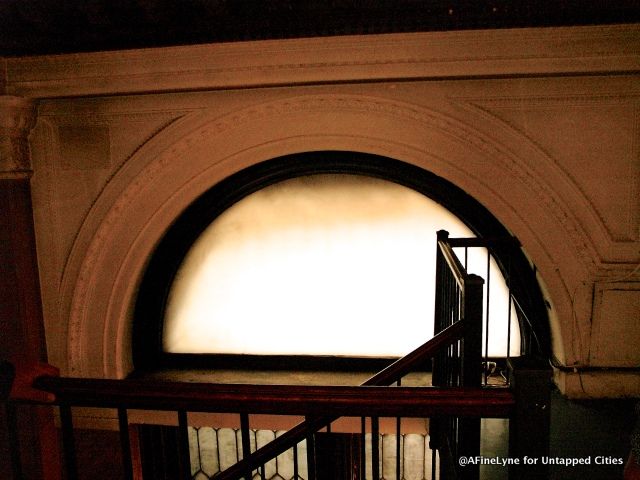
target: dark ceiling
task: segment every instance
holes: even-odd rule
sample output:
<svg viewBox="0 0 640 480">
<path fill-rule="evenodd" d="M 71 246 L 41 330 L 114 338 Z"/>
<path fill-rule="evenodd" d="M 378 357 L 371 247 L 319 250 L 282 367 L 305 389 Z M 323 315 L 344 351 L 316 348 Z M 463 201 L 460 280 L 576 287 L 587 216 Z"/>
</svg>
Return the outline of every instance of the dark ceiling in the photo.
<svg viewBox="0 0 640 480">
<path fill-rule="evenodd" d="M 83 0 L 0 0 L 0 56 L 64 53 L 230 41 L 353 34 L 541 26 L 587 25 L 594 24 L 640 22 L 640 0 L 345 0 Z"/>
</svg>

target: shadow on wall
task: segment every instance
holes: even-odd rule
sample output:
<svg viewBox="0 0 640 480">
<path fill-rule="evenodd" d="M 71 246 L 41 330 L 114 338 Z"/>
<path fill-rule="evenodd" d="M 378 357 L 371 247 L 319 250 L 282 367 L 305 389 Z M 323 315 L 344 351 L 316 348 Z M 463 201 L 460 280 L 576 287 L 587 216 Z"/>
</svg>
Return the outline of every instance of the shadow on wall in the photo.
<svg viewBox="0 0 640 480">
<path fill-rule="evenodd" d="M 630 436 L 636 420 L 634 412 L 635 399 L 619 400 L 570 401 L 563 396 L 555 390 L 552 394 L 550 457 L 590 460 L 591 464 L 572 466 L 552 465 L 550 478 L 554 480 L 602 480 L 621 479 L 630 448 Z"/>
<path fill-rule="evenodd" d="M 550 465 L 550 480 L 603 480 L 622 479 L 624 467 L 630 450 L 630 437 L 636 420 L 634 412 L 635 400 L 614 400 L 572 401 L 561 395 L 559 391 L 552 391 L 551 432 L 549 461 L 564 461 L 581 460 L 590 464 L 573 466 L 560 464 Z M 501 419 L 483 419 L 483 444 L 481 454 L 486 458 L 508 458 L 508 422 Z M 508 468 L 500 465 L 481 465 L 481 480 L 506 480 L 508 476 Z"/>
</svg>

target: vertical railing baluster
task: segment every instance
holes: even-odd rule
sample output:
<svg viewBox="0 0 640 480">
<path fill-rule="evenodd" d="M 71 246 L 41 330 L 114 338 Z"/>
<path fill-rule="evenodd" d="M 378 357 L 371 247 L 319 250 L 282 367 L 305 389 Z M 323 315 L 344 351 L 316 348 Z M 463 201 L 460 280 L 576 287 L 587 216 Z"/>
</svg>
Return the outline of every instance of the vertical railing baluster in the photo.
<svg viewBox="0 0 640 480">
<path fill-rule="evenodd" d="M 448 269 L 446 271 L 445 269 L 447 294 L 444 307 L 446 308 L 446 321 L 445 328 L 453 322 L 456 317 L 455 305 L 457 301 L 456 290 L 456 286 L 452 276 Z M 458 342 L 453 342 L 448 349 L 448 360 L 446 364 L 446 381 L 445 385 L 450 385 L 453 380 L 453 376 L 455 359 L 455 350 Z"/>
<path fill-rule="evenodd" d="M 461 302 L 463 299 L 461 292 L 460 287 L 454 277 L 449 273 L 451 289 L 452 291 L 452 303 L 454 307 L 451 320 L 449 324 L 452 324 L 461 318 Z M 454 342 L 451 369 L 452 369 L 450 385 L 458 385 L 460 376 L 460 362 L 461 350 L 460 352 L 461 341 Z"/>
<path fill-rule="evenodd" d="M 444 308 L 446 309 L 445 313 L 445 317 L 446 322 L 443 326 L 444 329 L 449 323 L 450 319 L 451 311 L 449 307 L 451 302 L 451 285 L 450 280 L 447 275 L 445 278 L 445 295 Z M 445 372 L 445 384 L 448 384 L 450 381 L 451 367 L 451 360 L 453 353 L 453 345 L 449 345 L 446 351 Z"/>
<path fill-rule="evenodd" d="M 511 318 L 512 300 L 511 293 L 509 293 L 508 300 L 508 317 L 507 340 L 507 364 L 511 357 L 511 350 L 510 346 L 511 342 Z M 526 354 L 525 352 L 521 352 L 521 354 Z M 521 336 L 525 332 L 521 332 Z M 522 343 L 521 348 L 522 350 Z"/>
<path fill-rule="evenodd" d="M 362 480 L 366 480 L 366 464 L 367 466 L 366 459 L 366 418 L 361 416 L 361 430 L 360 453 L 360 477 Z"/>
<path fill-rule="evenodd" d="M 507 256 L 507 275 L 508 303 L 508 310 L 507 317 L 508 315 L 507 323 L 508 321 L 507 332 L 507 365 L 511 356 L 511 327 L 512 293 L 512 289 L 511 266 L 511 259 L 514 247 L 510 246 L 508 255 Z M 525 332 L 521 332 L 521 339 L 523 334 L 527 334 Z M 526 354 L 526 352 L 521 352 L 521 354 Z M 506 383 L 510 384 L 509 379 Z"/>
<path fill-rule="evenodd" d="M 460 380 L 460 341 L 455 341 L 452 346 L 452 358 L 450 380 L 449 385 L 452 386 L 458 385 Z M 453 276 L 449 273 L 451 289 L 453 293 L 451 302 L 453 306 L 451 324 L 460 319 L 460 307 L 461 295 L 460 288 Z"/>
<path fill-rule="evenodd" d="M 396 480 L 400 480 L 401 476 L 401 460 L 402 456 L 401 449 L 402 445 L 401 444 L 402 436 L 401 438 L 402 431 L 402 427 L 401 423 L 402 421 L 401 417 L 397 417 L 396 420 Z M 397 382 L 397 386 L 402 386 L 402 382 L 400 378 Z"/>
<path fill-rule="evenodd" d="M 466 245 L 464 248 L 464 267 L 465 271 L 468 271 L 468 248 Z"/>
<path fill-rule="evenodd" d="M 310 432 L 306 439 L 307 443 L 307 456 L 308 478 L 310 480 L 316 480 L 316 460 L 315 443 L 314 432 Z"/>
<path fill-rule="evenodd" d="M 490 277 L 491 254 L 489 249 L 487 246 L 487 260 L 486 283 L 486 303 L 485 342 L 485 351 L 484 360 L 485 364 L 484 373 L 484 384 L 487 385 L 488 381 L 488 373 L 489 351 L 489 333 L 490 311 L 490 288 L 491 280 L 490 282 L 491 275 Z"/>
<path fill-rule="evenodd" d="M 241 437 L 241 446 L 243 458 L 247 458 L 251 454 L 250 445 L 250 434 L 249 415 L 245 412 L 240 413 Z M 252 473 L 249 469 L 245 474 L 245 480 L 251 480 L 252 476 Z"/>
<path fill-rule="evenodd" d="M 437 460 L 437 455 L 436 450 L 432 448 L 431 451 L 431 480 L 436 480 L 437 470 L 437 464 L 436 466 Z"/>
<path fill-rule="evenodd" d="M 298 451 L 298 445 L 296 444 L 293 448 L 293 478 L 294 480 L 298 480 L 299 478 L 299 472 Z"/>
<path fill-rule="evenodd" d="M 451 301 L 451 309 L 452 323 L 461 319 L 462 311 L 461 305 L 464 300 L 463 292 L 455 277 L 448 268 L 447 272 L 453 293 L 453 297 Z M 462 353 L 463 340 L 457 340 L 452 346 L 452 350 L 451 379 L 447 386 L 459 386 L 461 381 Z M 455 426 L 449 427 L 449 438 L 457 436 L 458 432 Z"/>
<path fill-rule="evenodd" d="M 187 412 L 181 409 L 178 413 L 178 453 L 179 477 L 183 480 L 189 480 L 191 476 L 190 454 L 189 450 L 188 427 L 188 423 Z"/>
<path fill-rule="evenodd" d="M 398 417 L 396 421 L 396 479 L 400 480 L 401 476 L 401 461 L 403 457 L 402 446 L 402 438 L 401 421 L 401 417 Z"/>
<path fill-rule="evenodd" d="M 371 452 L 372 460 L 372 480 L 380 480 L 379 459 L 379 421 L 378 417 L 371 417 L 371 446 L 372 454 Z"/>
<path fill-rule="evenodd" d="M 73 426 L 71 407 L 72 406 L 64 404 L 60 406 L 60 416 L 62 436 L 63 451 L 66 470 L 66 480 L 78 480 L 78 475 Z"/>
<path fill-rule="evenodd" d="M 118 408 L 118 417 L 120 440 L 122 455 L 122 461 L 125 480 L 133 480 L 133 466 L 131 450 L 131 444 L 129 432 L 128 414 L 126 408 L 120 407 L 122 408 Z"/>
</svg>

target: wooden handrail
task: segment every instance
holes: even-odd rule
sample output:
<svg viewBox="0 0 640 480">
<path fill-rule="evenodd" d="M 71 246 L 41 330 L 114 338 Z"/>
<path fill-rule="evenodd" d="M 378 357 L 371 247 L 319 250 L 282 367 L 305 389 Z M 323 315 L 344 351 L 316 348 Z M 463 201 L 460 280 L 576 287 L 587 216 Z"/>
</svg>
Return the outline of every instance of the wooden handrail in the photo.
<svg viewBox="0 0 640 480">
<path fill-rule="evenodd" d="M 381 395 L 381 399 L 403 394 L 409 398 L 413 395 L 434 395 L 433 393 L 411 394 L 418 387 L 389 389 L 384 385 L 390 385 L 409 372 L 417 363 L 429 358 L 440 349 L 459 338 L 463 331 L 462 322 L 457 322 L 415 350 L 364 382 L 361 386 L 309 386 L 275 385 L 223 384 L 176 382 L 141 379 L 114 380 L 43 376 L 34 380 L 34 388 L 55 394 L 56 403 L 77 406 L 113 408 L 136 408 L 154 410 L 182 410 L 225 413 L 243 411 L 255 413 L 281 413 L 309 415 L 328 412 L 331 408 L 339 410 L 363 402 L 371 395 Z"/>
<path fill-rule="evenodd" d="M 482 278 L 474 274 L 468 274 L 465 268 L 460 261 L 453 250 L 451 240 L 462 240 L 460 239 L 449 239 L 448 232 L 442 230 L 437 232 L 438 237 L 437 244 L 442 257 L 448 265 L 453 275 L 453 277 L 460 287 L 460 288 L 464 288 L 465 285 L 483 285 L 484 281 Z"/>
<path fill-rule="evenodd" d="M 512 247 L 514 248 L 522 246 L 517 238 L 512 236 L 507 236 L 505 237 L 472 237 L 452 238 L 448 238 L 447 242 L 452 248 L 469 247 L 484 247 L 488 248 L 505 247 Z"/>
<path fill-rule="evenodd" d="M 507 389 L 412 387 L 350 386 L 269 385 L 188 383 L 133 380 L 112 380 L 48 377 L 42 377 L 36 381 L 37 387 L 55 394 L 57 404 L 85 407 L 141 409 L 148 410 L 182 410 L 196 412 L 234 413 L 243 412 L 259 414 L 346 416 L 407 416 L 424 417 L 454 414 L 463 416 L 508 417 L 514 405 L 513 394 Z"/>
<path fill-rule="evenodd" d="M 464 330 L 464 325 L 462 321 L 458 321 L 433 337 L 428 341 L 408 354 L 393 363 L 381 371 L 364 382 L 362 386 L 377 386 L 390 385 L 397 381 L 417 366 L 420 362 L 431 358 L 443 348 L 462 337 Z"/>
<path fill-rule="evenodd" d="M 447 262 L 455 280 L 461 288 L 464 285 L 465 279 L 468 276 L 463 266 L 453 251 L 450 245 L 444 241 L 438 241 L 438 246 L 440 250 L 445 261 Z"/>
</svg>

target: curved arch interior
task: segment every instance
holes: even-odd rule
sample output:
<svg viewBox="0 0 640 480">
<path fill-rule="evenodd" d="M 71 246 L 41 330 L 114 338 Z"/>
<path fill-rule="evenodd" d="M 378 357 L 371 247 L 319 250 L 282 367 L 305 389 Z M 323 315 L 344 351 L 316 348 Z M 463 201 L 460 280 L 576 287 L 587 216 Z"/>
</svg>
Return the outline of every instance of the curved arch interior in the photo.
<svg viewBox="0 0 640 480">
<path fill-rule="evenodd" d="M 181 264 L 170 291 L 164 318 L 163 350 L 170 353 L 209 353 L 275 355 L 315 355 L 385 357 L 403 356 L 433 336 L 433 326 L 436 232 L 441 229 L 449 231 L 451 237 L 475 236 L 464 223 L 444 207 L 416 191 L 393 182 L 362 175 L 342 174 L 313 174 L 282 181 L 264 188 L 238 201 L 215 219 L 196 241 Z M 510 355 L 519 355 L 520 340 L 516 314 L 509 315 L 508 291 L 497 265 L 491 261 L 490 330 L 487 355 L 493 357 L 507 356 L 507 324 L 511 318 Z M 487 279 L 487 254 L 485 249 L 469 249 L 468 270 Z"/>
</svg>

